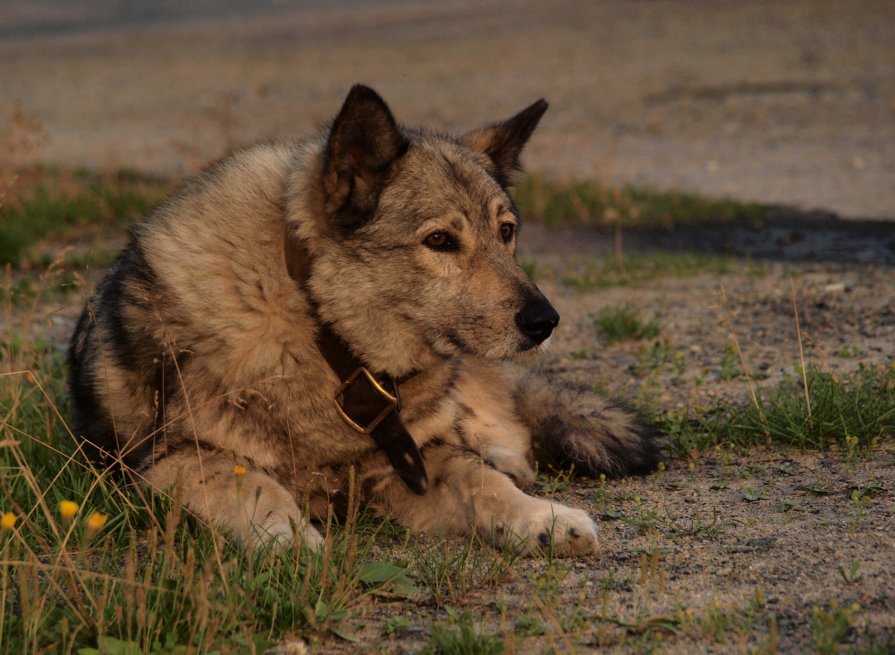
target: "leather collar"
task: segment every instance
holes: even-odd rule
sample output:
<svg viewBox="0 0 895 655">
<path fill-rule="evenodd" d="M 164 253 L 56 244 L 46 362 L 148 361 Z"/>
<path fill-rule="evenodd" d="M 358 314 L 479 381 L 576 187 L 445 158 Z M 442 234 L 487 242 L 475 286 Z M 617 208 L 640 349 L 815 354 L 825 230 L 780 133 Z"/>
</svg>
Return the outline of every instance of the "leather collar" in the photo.
<svg viewBox="0 0 895 655">
<path fill-rule="evenodd" d="M 316 344 L 321 354 L 342 383 L 334 399 L 339 414 L 351 428 L 361 434 L 368 434 L 388 458 L 396 472 L 408 488 L 419 495 L 425 494 L 428 482 L 424 461 L 418 448 L 400 417 L 400 400 L 397 383 L 389 374 L 373 371 L 354 352 L 330 324 L 320 318 L 318 304 L 311 293 L 307 283 L 312 273 L 313 259 L 306 245 L 287 224 L 285 232 L 284 253 L 288 273 L 307 298 L 311 309 L 311 315 L 317 324 Z"/>
</svg>

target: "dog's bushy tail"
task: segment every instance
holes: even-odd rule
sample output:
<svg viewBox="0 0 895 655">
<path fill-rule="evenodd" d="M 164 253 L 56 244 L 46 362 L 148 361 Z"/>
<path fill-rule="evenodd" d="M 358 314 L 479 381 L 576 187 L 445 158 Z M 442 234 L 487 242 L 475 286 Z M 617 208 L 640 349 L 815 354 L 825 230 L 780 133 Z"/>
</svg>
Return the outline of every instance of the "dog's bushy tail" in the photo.
<svg viewBox="0 0 895 655">
<path fill-rule="evenodd" d="M 646 473 L 654 469 L 662 456 L 666 440 L 665 435 L 622 404 L 602 398 L 591 391 L 555 380 L 539 370 L 520 371 L 515 381 L 514 400 L 518 414 L 531 430 L 538 459 L 546 463 L 563 466 L 574 465 L 578 471 L 596 477 L 600 475 L 615 476 Z"/>
</svg>

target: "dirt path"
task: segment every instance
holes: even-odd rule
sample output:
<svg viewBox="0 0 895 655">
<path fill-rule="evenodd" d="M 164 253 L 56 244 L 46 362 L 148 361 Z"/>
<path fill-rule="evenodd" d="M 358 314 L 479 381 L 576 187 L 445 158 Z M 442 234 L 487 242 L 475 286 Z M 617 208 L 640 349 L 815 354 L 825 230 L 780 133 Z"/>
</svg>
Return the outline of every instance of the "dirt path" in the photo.
<svg viewBox="0 0 895 655">
<path fill-rule="evenodd" d="M 47 2 L 10 0 L 0 12 L 0 115 L 8 115 L 15 99 L 39 116 L 49 137 L 46 147 L 32 156 L 43 161 L 107 168 L 127 167 L 175 173 L 193 169 L 221 153 L 223 146 L 273 135 L 300 136 L 333 115 L 350 84 L 362 80 L 380 89 L 402 120 L 460 130 L 505 116 L 543 94 L 553 105 L 527 156 L 531 169 L 559 175 L 635 181 L 754 200 L 823 208 L 852 216 L 895 218 L 895 4 L 884 0 L 811 0 L 702 3 L 671 0 L 589 2 L 508 0 L 483 4 L 460 0 L 435 3 L 394 1 L 279 4 L 233 0 L 223 5 L 156 3 L 152 12 L 126 14 L 129 3 L 66 2 L 65 12 Z"/>
</svg>

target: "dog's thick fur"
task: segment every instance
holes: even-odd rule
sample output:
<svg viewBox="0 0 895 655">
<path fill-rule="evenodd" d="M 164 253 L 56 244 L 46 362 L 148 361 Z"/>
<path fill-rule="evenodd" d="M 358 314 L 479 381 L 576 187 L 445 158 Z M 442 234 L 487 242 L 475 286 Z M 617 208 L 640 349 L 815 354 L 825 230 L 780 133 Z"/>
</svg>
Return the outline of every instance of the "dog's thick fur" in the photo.
<svg viewBox="0 0 895 655">
<path fill-rule="evenodd" d="M 533 483 L 532 436 L 552 455 L 590 473 L 623 474 L 648 470 L 657 461 L 657 441 L 625 411 L 505 360 L 539 345 L 553 327 L 531 329 L 530 311 L 554 312 L 515 260 L 517 212 L 507 192 L 523 146 L 547 107 L 542 100 L 512 118 L 457 138 L 397 125 L 384 101 L 368 87 L 354 87 L 333 124 L 309 141 L 261 144 L 239 151 L 216 163 L 133 230 L 129 243 L 87 305 L 71 342 L 70 366 L 76 430 L 96 458 L 117 461 L 158 491 L 179 485 L 179 496 L 194 513 L 243 537 L 263 541 L 298 536 L 313 547 L 322 539 L 300 508 L 319 518 L 347 492 L 352 467 L 359 492 L 383 513 L 416 530 L 453 534 L 475 531 L 492 540 L 514 539 L 535 551 L 552 542 L 556 552 L 573 556 L 596 550 L 596 526 L 585 512 L 524 494 Z M 425 459 L 430 485 L 424 496 L 409 491 L 371 440 L 346 426 L 332 402 L 340 381 L 318 351 L 314 338 L 321 319 L 327 321 L 370 368 L 400 378 L 401 415 Z M 286 229 L 304 241 L 313 257 L 312 275 L 300 285 L 288 274 L 283 254 Z M 305 291 L 320 306 L 315 317 Z"/>
</svg>

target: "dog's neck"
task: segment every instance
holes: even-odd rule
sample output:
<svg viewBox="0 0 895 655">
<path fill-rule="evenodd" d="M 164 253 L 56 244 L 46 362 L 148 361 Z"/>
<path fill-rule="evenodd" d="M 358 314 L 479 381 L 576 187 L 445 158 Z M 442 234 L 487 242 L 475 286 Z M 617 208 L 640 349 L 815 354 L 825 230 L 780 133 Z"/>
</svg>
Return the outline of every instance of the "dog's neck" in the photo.
<svg viewBox="0 0 895 655">
<path fill-rule="evenodd" d="M 384 310 L 378 305 L 375 289 L 365 294 L 370 302 L 358 304 L 356 281 L 344 279 L 343 273 L 347 268 L 333 257 L 317 256 L 310 251 L 307 239 L 300 236 L 288 225 L 285 237 L 285 256 L 289 275 L 306 297 L 310 311 L 318 322 L 327 325 L 353 354 L 372 370 L 387 374 L 397 381 L 445 363 L 446 359 L 435 352 L 430 345 L 420 338 L 416 329 L 403 317 Z M 347 291 L 343 296 L 339 290 Z"/>
</svg>

